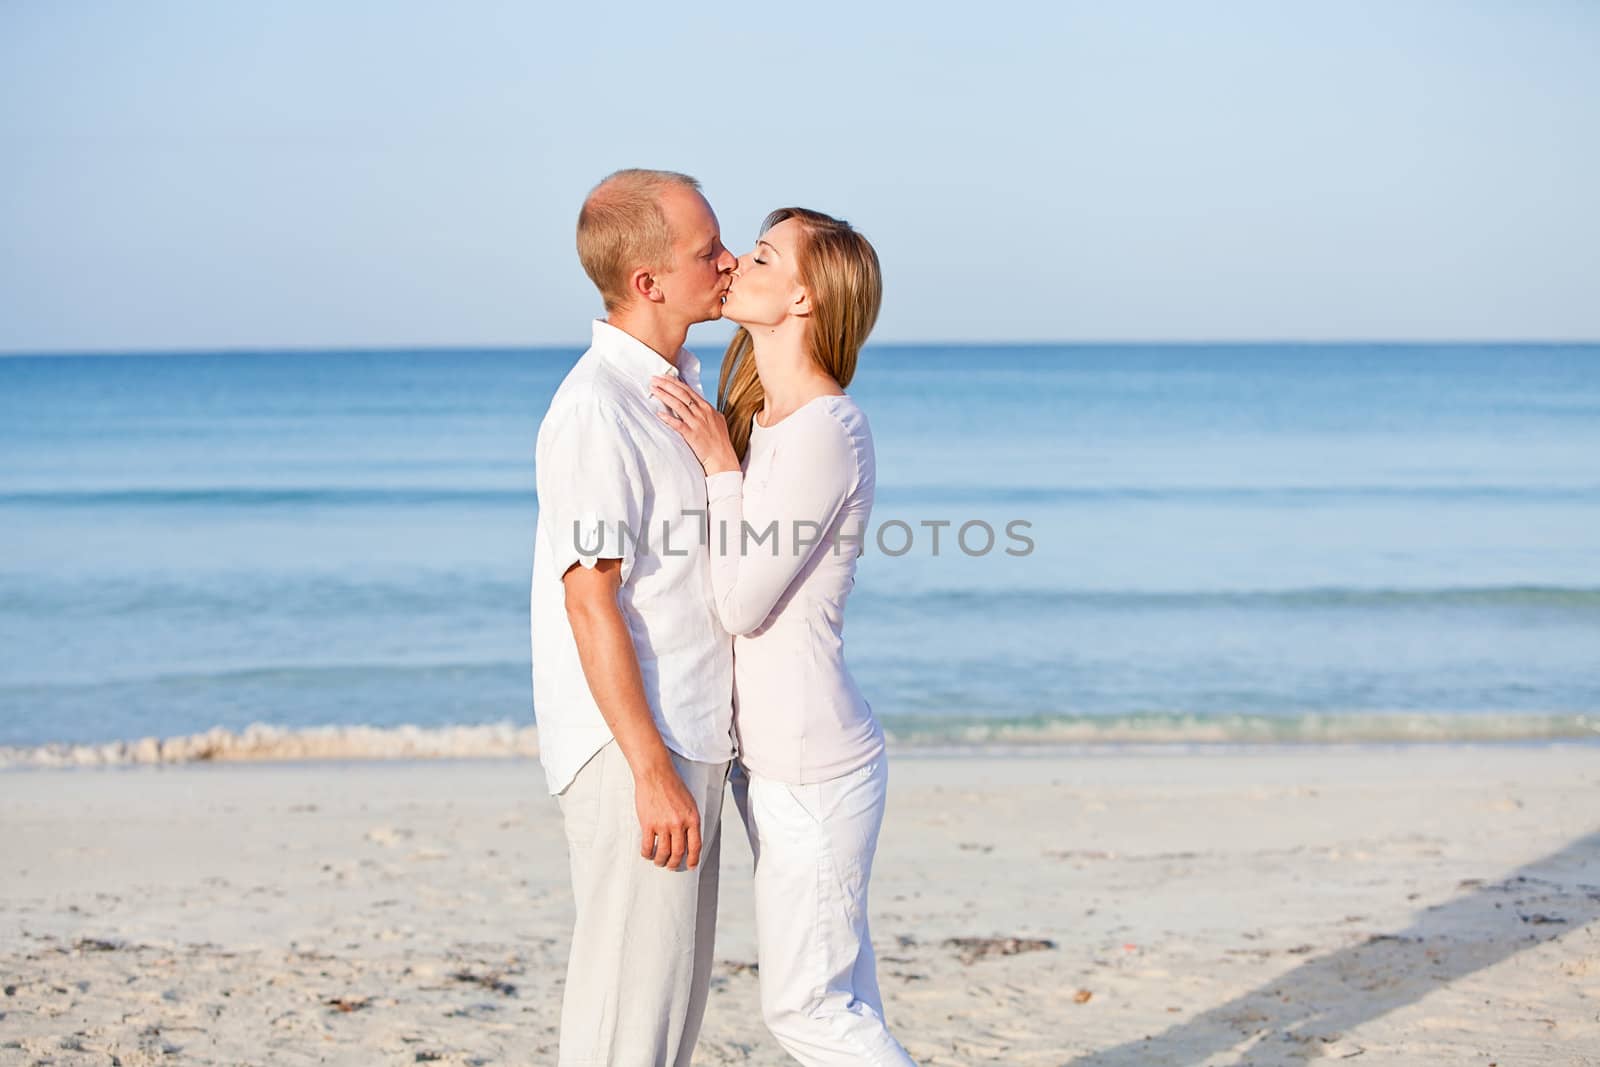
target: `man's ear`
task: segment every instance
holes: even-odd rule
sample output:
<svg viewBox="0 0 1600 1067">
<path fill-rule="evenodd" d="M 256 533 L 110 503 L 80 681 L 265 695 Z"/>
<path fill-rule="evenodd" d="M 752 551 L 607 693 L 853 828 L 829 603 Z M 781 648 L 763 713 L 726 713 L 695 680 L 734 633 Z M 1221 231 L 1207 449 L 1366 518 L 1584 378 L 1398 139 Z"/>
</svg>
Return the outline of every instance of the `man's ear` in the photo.
<svg viewBox="0 0 1600 1067">
<path fill-rule="evenodd" d="M 647 301 L 660 302 L 664 300 L 664 295 L 651 272 L 641 268 L 636 270 L 630 275 L 628 289 L 631 296 Z"/>
</svg>

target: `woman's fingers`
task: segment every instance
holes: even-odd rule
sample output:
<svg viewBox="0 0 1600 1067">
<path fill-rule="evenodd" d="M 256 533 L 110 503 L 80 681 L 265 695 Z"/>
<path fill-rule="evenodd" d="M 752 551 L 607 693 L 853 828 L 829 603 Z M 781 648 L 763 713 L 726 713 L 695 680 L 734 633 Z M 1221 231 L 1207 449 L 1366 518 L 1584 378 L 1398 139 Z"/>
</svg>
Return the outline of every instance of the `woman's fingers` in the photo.
<svg viewBox="0 0 1600 1067">
<path fill-rule="evenodd" d="M 665 399 L 669 397 L 674 400 L 682 407 L 691 410 L 696 408 L 700 399 L 695 393 L 681 382 L 666 376 L 655 376 L 653 380 L 652 388 Z"/>
<path fill-rule="evenodd" d="M 730 443 L 726 424 L 715 409 L 703 401 L 690 408 L 686 408 L 662 389 L 654 393 L 668 410 L 655 412 L 657 418 L 676 430 L 689 446 L 708 474 L 740 470 L 738 459 Z"/>
<path fill-rule="evenodd" d="M 651 391 L 667 410 L 656 412 L 657 417 L 677 431 L 686 442 L 708 472 L 715 471 L 738 469 L 737 459 L 733 454 L 727 436 L 727 427 L 714 407 L 682 383 L 670 378 L 658 377 L 652 380 Z"/>
<path fill-rule="evenodd" d="M 681 420 L 686 420 L 692 415 L 699 415 L 703 414 L 701 407 L 689 396 L 683 395 L 675 391 L 670 391 L 664 387 L 658 387 L 653 386 L 652 390 L 673 415 Z M 684 393 L 690 392 L 684 389 Z"/>
<path fill-rule="evenodd" d="M 658 385 L 651 385 L 651 393 L 671 412 L 676 413 L 680 401 L 674 396 Z"/>
</svg>

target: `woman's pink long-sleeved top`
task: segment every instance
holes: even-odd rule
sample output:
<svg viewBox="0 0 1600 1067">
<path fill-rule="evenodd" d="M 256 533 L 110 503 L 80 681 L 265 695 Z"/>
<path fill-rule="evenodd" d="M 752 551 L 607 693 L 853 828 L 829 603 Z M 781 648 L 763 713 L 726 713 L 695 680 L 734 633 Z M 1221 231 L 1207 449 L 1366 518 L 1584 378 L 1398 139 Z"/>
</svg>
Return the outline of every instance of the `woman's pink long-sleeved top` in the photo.
<svg viewBox="0 0 1600 1067">
<path fill-rule="evenodd" d="M 735 726 L 742 760 L 754 773 L 791 784 L 811 784 L 848 774 L 882 754 L 884 733 L 846 667 L 843 650 L 844 610 L 865 541 L 875 488 L 875 455 L 867 417 L 848 395 L 815 398 L 772 427 L 753 422 L 744 469 L 707 478 L 712 587 L 718 615 L 734 639 Z"/>
</svg>

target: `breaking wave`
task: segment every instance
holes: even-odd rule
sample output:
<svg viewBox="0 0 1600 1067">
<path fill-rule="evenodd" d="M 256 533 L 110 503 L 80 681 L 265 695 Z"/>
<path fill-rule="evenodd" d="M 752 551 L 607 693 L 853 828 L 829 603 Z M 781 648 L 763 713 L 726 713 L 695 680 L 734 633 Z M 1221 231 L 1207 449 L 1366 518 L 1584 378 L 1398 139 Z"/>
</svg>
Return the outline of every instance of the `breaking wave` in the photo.
<svg viewBox="0 0 1600 1067">
<path fill-rule="evenodd" d="M 1153 713 L 1109 716 L 1065 716 L 1005 719 L 900 716 L 887 718 L 884 725 L 893 748 L 907 752 L 930 749 L 1021 750 L 1059 746 L 1167 746 L 1553 742 L 1600 741 L 1600 713 L 1359 713 L 1286 715 L 1193 715 Z M 0 768 L 56 768 L 239 762 L 279 762 L 527 758 L 538 755 L 537 728 L 503 721 L 491 724 L 424 727 L 327 726 L 291 729 L 256 723 L 238 732 L 221 728 L 190 735 L 88 744 L 61 743 L 0 748 Z"/>
</svg>

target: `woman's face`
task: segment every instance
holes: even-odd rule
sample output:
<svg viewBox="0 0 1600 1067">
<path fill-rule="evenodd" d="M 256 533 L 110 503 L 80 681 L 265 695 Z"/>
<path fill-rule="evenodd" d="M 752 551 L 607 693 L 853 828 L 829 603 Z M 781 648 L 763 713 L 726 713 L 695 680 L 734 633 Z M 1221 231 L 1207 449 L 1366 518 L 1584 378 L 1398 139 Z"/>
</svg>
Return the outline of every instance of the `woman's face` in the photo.
<svg viewBox="0 0 1600 1067">
<path fill-rule="evenodd" d="M 805 292 L 797 277 L 796 255 L 802 231 L 799 219 L 785 219 L 772 227 L 760 238 L 751 252 L 739 258 L 733 281 L 723 304 L 723 317 L 746 327 L 777 326 L 793 315 L 807 314 L 809 307 Z"/>
</svg>

